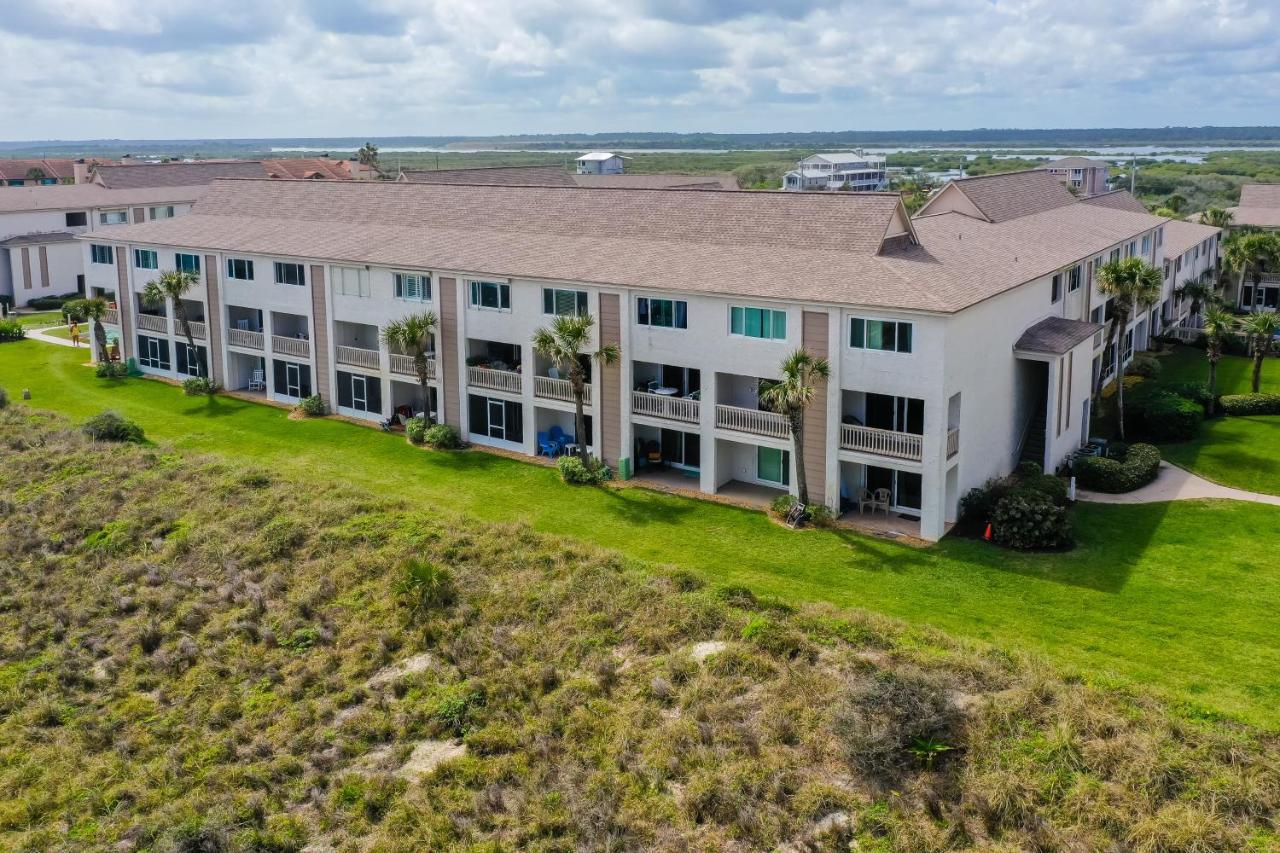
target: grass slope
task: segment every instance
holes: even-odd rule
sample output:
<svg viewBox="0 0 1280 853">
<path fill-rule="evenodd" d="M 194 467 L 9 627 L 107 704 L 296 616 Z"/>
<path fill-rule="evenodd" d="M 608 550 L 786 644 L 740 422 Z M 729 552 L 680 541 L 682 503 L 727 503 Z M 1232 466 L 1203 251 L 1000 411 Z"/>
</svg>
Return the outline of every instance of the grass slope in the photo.
<svg viewBox="0 0 1280 853">
<path fill-rule="evenodd" d="M 403 489 L 375 496 L 344 484 L 265 475 L 257 466 L 151 448 L 95 445 L 47 416 L 15 408 L 0 414 L 0 537 L 7 557 L 0 565 L 0 845 L 3 849 L 336 850 L 686 850 L 853 849 L 866 850 L 1043 849 L 1234 850 L 1271 845 L 1280 792 L 1280 755 L 1275 738 L 1233 723 L 1184 717 L 1144 694 L 1065 681 L 1031 662 L 876 618 L 761 601 L 742 588 L 705 588 L 691 572 L 661 573 L 563 538 L 462 518 Z M 401 586 L 409 556 L 437 567 L 435 594 L 423 600 Z M 930 766 L 912 754 L 913 737 L 948 746 Z M 453 757 L 429 771 L 412 768 L 428 749 L 451 749 Z M 713 639 L 722 645 L 700 661 L 691 650 Z"/>
<path fill-rule="evenodd" d="M 0 381 L 15 399 L 24 386 L 33 389 L 32 406 L 52 408 L 80 419 L 110 406 L 141 422 L 150 438 L 172 442 L 177 449 L 233 456 L 265 473 L 287 475 L 315 490 L 345 484 L 500 523 L 514 522 L 613 549 L 649 563 L 682 566 L 718 584 L 740 584 L 789 602 L 822 602 L 862 608 L 1017 650 L 1035 651 L 1096 681 L 1116 678 L 1146 685 L 1200 708 L 1280 728 L 1280 642 L 1269 616 L 1280 606 L 1280 560 L 1272 543 L 1280 509 L 1229 501 L 1125 506 L 1081 505 L 1074 514 L 1081 544 L 1065 554 L 1021 555 L 958 538 L 924 550 L 841 531 L 786 532 L 759 513 L 637 489 L 572 489 L 561 484 L 553 470 L 482 453 L 434 453 L 412 448 L 400 438 L 332 419 L 291 421 L 278 409 L 223 397 L 185 399 L 175 387 L 152 381 L 105 382 L 79 363 L 85 353 L 30 341 L 0 346 Z"/>
</svg>

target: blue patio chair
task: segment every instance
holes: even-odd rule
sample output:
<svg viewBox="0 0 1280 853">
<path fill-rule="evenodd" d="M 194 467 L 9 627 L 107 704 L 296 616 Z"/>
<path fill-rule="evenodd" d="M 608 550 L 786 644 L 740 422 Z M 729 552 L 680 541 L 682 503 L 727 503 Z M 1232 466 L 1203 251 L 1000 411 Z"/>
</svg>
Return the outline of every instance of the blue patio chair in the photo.
<svg viewBox="0 0 1280 853">
<path fill-rule="evenodd" d="M 567 436 L 561 426 L 557 424 L 552 426 L 549 432 L 549 440 L 555 444 L 557 449 L 557 453 L 563 450 L 564 446 L 572 442 L 572 438 Z"/>
<path fill-rule="evenodd" d="M 546 455 L 553 458 L 559 454 L 561 446 L 548 436 L 547 432 L 537 432 L 537 440 L 539 448 L 539 455 Z"/>
</svg>

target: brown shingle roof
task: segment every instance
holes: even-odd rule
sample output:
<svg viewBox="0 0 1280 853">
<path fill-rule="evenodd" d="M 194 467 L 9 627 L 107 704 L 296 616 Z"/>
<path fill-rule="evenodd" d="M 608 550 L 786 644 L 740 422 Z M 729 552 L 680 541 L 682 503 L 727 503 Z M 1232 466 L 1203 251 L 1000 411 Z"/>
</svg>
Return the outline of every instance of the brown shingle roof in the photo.
<svg viewBox="0 0 1280 853">
<path fill-rule="evenodd" d="M 74 177 L 74 170 L 73 159 L 50 159 L 46 158 L 20 159 L 0 158 L 0 180 L 26 180 L 29 172 L 34 169 L 40 170 L 45 178 L 68 179 Z"/>
<path fill-rule="evenodd" d="M 1072 320 L 1060 317 L 1051 317 L 1040 321 L 1027 329 L 1014 345 L 1014 350 L 1021 352 L 1063 355 L 1104 328 L 1101 324 Z"/>
<path fill-rule="evenodd" d="M 102 186 L 113 189 L 157 187 L 186 187 L 205 184 L 222 177 L 262 177 L 267 174 L 261 161 L 217 161 L 213 162 L 181 162 L 110 166 L 95 167 L 96 181 Z"/>
<path fill-rule="evenodd" d="M 940 312 L 956 311 L 1094 254 L 1163 222 L 1152 216 L 1075 204 L 995 225 L 957 214 L 943 214 L 914 221 L 923 245 L 877 252 L 902 203 L 897 194 L 810 193 L 459 186 L 406 183 L 223 180 L 215 183 L 190 216 L 94 231 L 96 236 L 160 245 L 515 277 Z"/>
<path fill-rule="evenodd" d="M 1077 199 L 1054 177 L 1046 171 L 1033 169 L 955 180 L 949 185 L 963 193 L 990 223 L 999 223 L 1076 203 Z M 927 204 L 921 215 L 929 208 Z"/>
<path fill-rule="evenodd" d="M 70 242 L 75 240 L 76 235 L 69 232 L 42 232 L 13 236 L 0 242 L 0 247 L 9 248 L 26 245 L 37 245 Z"/>
<path fill-rule="evenodd" d="M 1147 207 L 1127 190 L 1114 190 L 1109 192 L 1102 193 L 1081 199 L 1084 203 L 1140 213 L 1148 213 Z"/>
<path fill-rule="evenodd" d="M 110 189 L 93 183 L 72 185 L 11 187 L 0 191 L 0 213 L 46 210 L 81 210 L 97 207 L 123 207 L 136 204 L 192 202 L 208 189 L 208 185 L 168 187 L 146 187 L 135 189 Z"/>
<path fill-rule="evenodd" d="M 724 189 L 735 190 L 739 189 L 736 178 L 728 174 L 705 175 L 647 174 L 601 175 L 587 174 L 574 174 L 570 176 L 577 186 L 650 189 Z"/>
<path fill-rule="evenodd" d="M 525 165 L 521 166 L 498 166 L 436 170 L 406 170 L 402 172 L 406 181 L 420 183 L 467 185 L 510 186 L 574 186 L 573 176 L 562 166 L 552 165 Z"/>
<path fill-rule="evenodd" d="M 268 177 L 279 178 L 318 179 L 347 180 L 352 178 L 346 161 L 323 158 L 283 158 L 263 160 L 262 165 Z"/>
<path fill-rule="evenodd" d="M 1240 207 L 1280 208 L 1280 182 L 1271 184 L 1246 184 L 1241 187 Z"/>
<path fill-rule="evenodd" d="M 1054 169 L 1067 169 L 1108 168 L 1110 164 L 1105 161 L 1076 156 L 1071 156 L 1047 162 L 1036 168 L 1043 170 Z"/>
<path fill-rule="evenodd" d="M 1166 258 L 1174 258 L 1184 253 L 1210 237 L 1220 233 L 1221 229 L 1199 223 L 1177 220 L 1170 220 L 1164 225 L 1163 249 Z"/>
</svg>

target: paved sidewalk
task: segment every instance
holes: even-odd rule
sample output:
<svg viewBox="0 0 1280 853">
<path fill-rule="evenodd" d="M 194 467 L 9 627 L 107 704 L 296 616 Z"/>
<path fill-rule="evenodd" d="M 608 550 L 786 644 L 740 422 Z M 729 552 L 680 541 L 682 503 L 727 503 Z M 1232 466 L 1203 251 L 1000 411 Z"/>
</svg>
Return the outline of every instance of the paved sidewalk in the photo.
<svg viewBox="0 0 1280 853">
<path fill-rule="evenodd" d="M 1228 499 L 1280 506 L 1280 496 L 1257 493 L 1229 487 L 1214 483 L 1162 460 L 1156 480 L 1140 489 L 1125 494 L 1108 494 L 1078 489 L 1077 494 L 1078 500 L 1110 504 L 1138 504 L 1177 500 L 1212 499 Z"/>
<path fill-rule="evenodd" d="M 57 328 L 68 328 L 64 326 L 60 327 L 48 327 L 37 330 L 27 329 L 26 338 L 63 346 L 71 347 L 74 344 L 70 340 L 47 334 L 45 333 L 52 329 Z M 85 334 L 82 333 L 82 337 L 81 348 L 88 349 L 88 340 Z"/>
</svg>

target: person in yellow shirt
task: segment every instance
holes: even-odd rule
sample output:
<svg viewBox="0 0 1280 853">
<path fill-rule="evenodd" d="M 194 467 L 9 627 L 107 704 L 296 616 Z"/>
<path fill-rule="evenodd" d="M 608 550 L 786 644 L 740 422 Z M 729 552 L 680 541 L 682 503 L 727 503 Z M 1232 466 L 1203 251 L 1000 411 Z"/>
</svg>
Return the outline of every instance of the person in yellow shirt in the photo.
<svg viewBox="0 0 1280 853">
<path fill-rule="evenodd" d="M 70 337 L 74 347 L 80 347 L 80 327 L 77 321 L 73 319 L 71 322 L 69 327 Z"/>
</svg>

